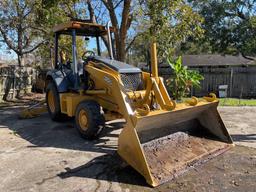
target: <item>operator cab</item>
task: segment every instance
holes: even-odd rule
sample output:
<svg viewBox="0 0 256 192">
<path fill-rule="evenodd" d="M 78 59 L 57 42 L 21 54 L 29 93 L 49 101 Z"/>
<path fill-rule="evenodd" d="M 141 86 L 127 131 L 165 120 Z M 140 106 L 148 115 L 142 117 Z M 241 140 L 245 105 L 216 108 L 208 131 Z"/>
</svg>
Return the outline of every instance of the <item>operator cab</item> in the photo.
<svg viewBox="0 0 256 192">
<path fill-rule="evenodd" d="M 109 26 L 109 22 L 107 26 L 100 25 L 92 23 L 88 20 L 78 21 L 70 21 L 66 23 L 58 25 L 53 28 L 55 39 L 55 58 L 54 67 L 56 71 L 61 71 L 64 75 L 69 83 L 69 88 L 74 89 L 79 89 L 79 84 L 80 78 L 84 76 L 84 65 L 91 59 L 97 56 L 100 57 L 104 56 L 108 58 L 113 59 L 112 32 L 114 32 L 114 28 Z M 82 43 L 84 47 L 89 47 L 89 49 L 84 49 L 85 51 L 79 55 L 77 49 L 77 43 Z M 61 47 L 62 39 L 65 38 L 64 42 L 68 42 L 69 39 L 72 43 L 72 47 Z M 71 39 L 66 38 L 68 37 Z"/>
<path fill-rule="evenodd" d="M 112 42 L 112 32 L 114 32 L 114 28 L 110 26 L 110 22 L 108 22 L 107 26 L 100 25 L 86 21 L 72 21 L 58 25 L 53 29 L 55 36 L 55 55 L 54 70 L 49 71 L 47 74 L 47 81 L 54 80 L 55 84 L 59 93 L 62 93 L 72 91 L 77 92 L 81 90 L 86 90 L 94 88 L 90 84 L 90 78 L 85 66 L 91 61 L 107 68 L 115 71 L 120 74 L 125 89 L 135 91 L 141 89 L 142 85 L 142 71 L 138 68 L 128 64 L 114 60 Z M 81 42 L 85 49 L 83 50 L 77 48 L 77 43 L 81 48 Z M 69 37 L 69 39 L 61 39 L 64 37 Z M 89 47 L 88 51 L 85 47 Z"/>
</svg>

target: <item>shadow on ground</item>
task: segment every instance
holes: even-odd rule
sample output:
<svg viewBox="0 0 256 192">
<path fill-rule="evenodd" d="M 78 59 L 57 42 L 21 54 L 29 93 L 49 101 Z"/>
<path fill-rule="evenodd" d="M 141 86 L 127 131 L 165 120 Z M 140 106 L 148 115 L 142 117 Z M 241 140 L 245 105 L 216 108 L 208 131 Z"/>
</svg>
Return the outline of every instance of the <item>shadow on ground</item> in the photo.
<svg viewBox="0 0 256 192">
<path fill-rule="evenodd" d="M 234 142 L 242 142 L 240 141 L 245 142 L 251 142 L 249 143 L 254 142 L 256 142 L 256 134 L 232 134 L 231 136 Z"/>
<path fill-rule="evenodd" d="M 112 153 L 114 154 L 109 154 L 97 157 L 85 164 L 75 168 L 71 169 L 68 167 L 65 168 L 66 171 L 58 174 L 59 178 L 65 179 L 71 177 L 78 177 L 91 178 L 99 180 L 104 180 L 110 182 L 118 182 L 120 183 L 133 185 L 140 186 L 148 186 L 146 183 L 144 178 L 137 172 L 131 167 L 124 163 L 122 159 L 119 157 L 117 153 Z M 100 170 L 96 168 L 100 167 Z"/>
<path fill-rule="evenodd" d="M 37 118 L 20 120 L 17 114 L 16 109 L 13 114 L 9 114 L 3 119 L 1 123 L 0 128 L 5 128 L 7 127 L 22 138 L 26 140 L 32 144 L 26 147 L 32 148 L 41 147 L 50 147 L 67 149 L 84 151 L 88 151 L 106 153 L 113 153 L 117 148 L 117 142 L 112 142 L 110 145 L 105 144 L 113 139 L 117 140 L 119 134 L 113 132 L 117 131 L 123 127 L 124 122 L 116 122 L 107 124 L 106 128 L 102 132 L 99 139 L 91 141 L 86 140 L 81 137 L 78 132 L 74 126 L 74 119 L 70 119 L 64 122 L 59 123 L 51 121 L 48 114 L 44 114 Z"/>
</svg>

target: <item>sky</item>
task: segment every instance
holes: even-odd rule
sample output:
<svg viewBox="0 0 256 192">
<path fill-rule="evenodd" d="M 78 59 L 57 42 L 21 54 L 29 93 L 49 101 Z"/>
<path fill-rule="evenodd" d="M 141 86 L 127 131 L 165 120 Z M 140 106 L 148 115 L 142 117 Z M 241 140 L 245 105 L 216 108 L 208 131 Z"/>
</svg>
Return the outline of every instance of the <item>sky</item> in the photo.
<svg viewBox="0 0 256 192">
<path fill-rule="evenodd" d="M 0 60 L 8 60 L 17 59 L 17 57 L 15 53 L 16 52 L 11 51 L 13 50 L 8 50 L 8 49 L 5 43 L 1 42 L 0 43 Z"/>
<path fill-rule="evenodd" d="M 8 49 L 5 43 L 1 42 L 0 51 L 0 60 L 10 60 L 17 59 L 17 56 L 15 52 L 11 50 L 8 50 Z M 96 46 L 97 47 L 96 43 L 96 39 L 95 38 L 91 38 L 89 41 L 88 46 L 85 48 L 88 50 L 95 50 Z M 101 51 L 107 50 L 106 49 L 104 44 L 101 40 L 100 43 Z"/>
</svg>

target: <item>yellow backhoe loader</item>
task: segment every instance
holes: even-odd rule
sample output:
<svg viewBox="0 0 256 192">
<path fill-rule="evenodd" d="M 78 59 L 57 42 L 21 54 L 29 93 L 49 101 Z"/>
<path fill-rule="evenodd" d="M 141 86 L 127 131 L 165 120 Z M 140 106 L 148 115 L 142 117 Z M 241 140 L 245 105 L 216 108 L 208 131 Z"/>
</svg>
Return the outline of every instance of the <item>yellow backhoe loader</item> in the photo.
<svg viewBox="0 0 256 192">
<path fill-rule="evenodd" d="M 144 177 L 149 185 L 157 186 L 178 176 L 189 168 L 226 151 L 233 145 L 232 140 L 227 131 L 217 110 L 218 102 L 214 94 L 200 99 L 194 97 L 186 102 L 177 104 L 169 97 L 162 78 L 158 76 L 156 44 L 152 42 L 151 49 L 151 72 L 147 73 L 133 66 L 114 60 L 114 54 L 112 47 L 112 33 L 115 29 L 108 25 L 104 26 L 83 21 L 71 21 L 54 27 L 55 39 L 55 68 L 47 73 L 46 103 L 52 120 L 59 121 L 67 117 L 75 117 L 76 126 L 81 136 L 87 139 L 95 139 L 104 127 L 106 120 L 124 118 L 126 123 L 119 136 L 118 143 L 118 154 Z M 95 38 L 97 47 L 97 52 L 88 50 L 83 53 L 82 62 L 78 63 L 76 47 L 76 36 Z M 59 59 L 59 37 L 63 35 L 69 35 L 72 39 L 72 60 L 65 64 L 65 59 Z M 102 40 L 106 43 L 109 56 L 105 58 L 101 56 L 102 52 L 100 45 Z"/>
</svg>

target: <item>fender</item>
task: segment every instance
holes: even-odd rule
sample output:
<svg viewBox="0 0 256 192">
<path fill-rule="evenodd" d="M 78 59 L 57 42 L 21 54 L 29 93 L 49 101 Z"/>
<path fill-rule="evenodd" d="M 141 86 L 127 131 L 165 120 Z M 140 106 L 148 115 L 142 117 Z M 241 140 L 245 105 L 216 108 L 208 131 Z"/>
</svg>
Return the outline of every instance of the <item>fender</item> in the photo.
<svg viewBox="0 0 256 192">
<path fill-rule="evenodd" d="M 52 70 L 47 72 L 47 79 L 52 79 L 56 86 L 59 93 L 66 92 L 68 91 L 68 88 L 71 88 L 74 81 L 74 77 L 71 70 L 66 70 L 62 72 L 60 70 L 56 69 Z"/>
</svg>

